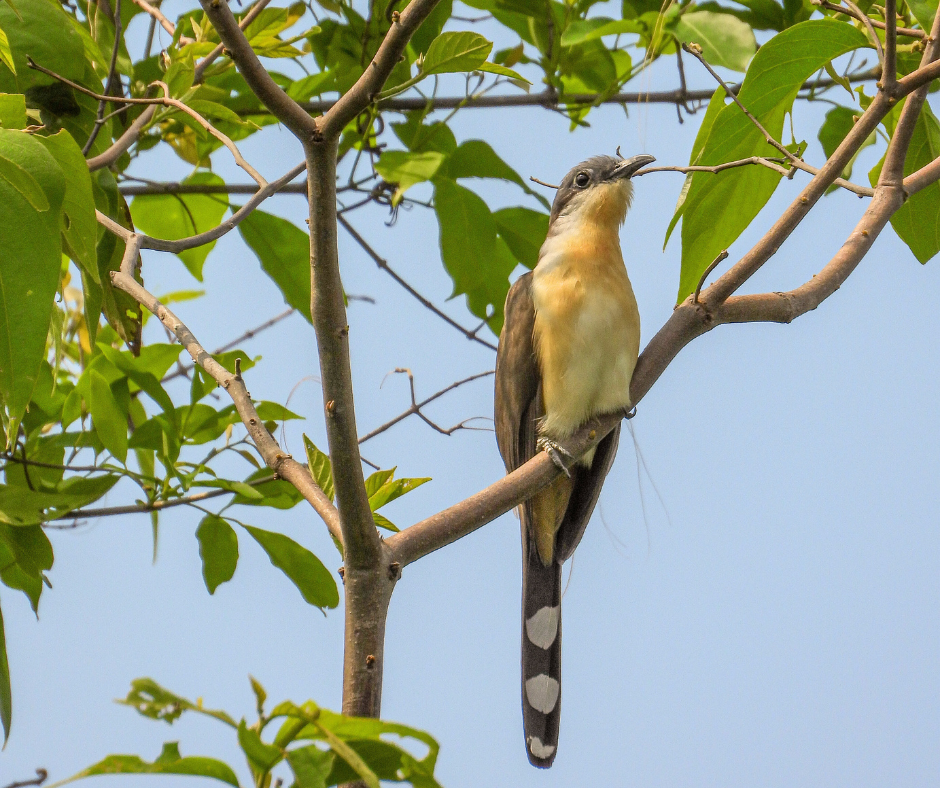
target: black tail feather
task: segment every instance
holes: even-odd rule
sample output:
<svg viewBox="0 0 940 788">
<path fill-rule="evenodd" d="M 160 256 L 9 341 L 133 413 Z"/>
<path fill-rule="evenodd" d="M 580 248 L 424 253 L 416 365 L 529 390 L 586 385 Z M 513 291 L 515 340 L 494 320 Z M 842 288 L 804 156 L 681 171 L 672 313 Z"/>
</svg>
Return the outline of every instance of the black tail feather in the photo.
<svg viewBox="0 0 940 788">
<path fill-rule="evenodd" d="M 560 719 L 561 641 L 561 563 L 554 561 L 549 567 L 543 565 L 534 546 L 526 535 L 524 542 L 522 653 L 522 696 L 525 740 L 528 758 L 533 765 L 542 768 L 550 767 L 557 751 Z"/>
</svg>

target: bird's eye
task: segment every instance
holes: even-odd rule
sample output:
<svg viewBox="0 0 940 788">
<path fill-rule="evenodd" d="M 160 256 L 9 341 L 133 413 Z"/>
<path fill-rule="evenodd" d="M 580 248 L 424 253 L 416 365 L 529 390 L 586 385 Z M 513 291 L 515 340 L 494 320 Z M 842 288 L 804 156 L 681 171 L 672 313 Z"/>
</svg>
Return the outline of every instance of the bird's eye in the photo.
<svg viewBox="0 0 940 788">
<path fill-rule="evenodd" d="M 575 180 L 575 184 L 580 188 L 584 188 L 588 186 L 590 182 L 590 178 L 589 174 L 585 172 L 581 172 L 576 176 Z"/>
</svg>

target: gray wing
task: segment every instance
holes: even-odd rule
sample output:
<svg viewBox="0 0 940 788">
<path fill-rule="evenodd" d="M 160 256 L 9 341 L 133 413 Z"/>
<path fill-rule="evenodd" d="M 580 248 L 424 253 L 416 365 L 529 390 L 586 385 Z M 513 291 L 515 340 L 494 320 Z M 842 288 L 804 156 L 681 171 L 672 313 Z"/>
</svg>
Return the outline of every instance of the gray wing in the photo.
<svg viewBox="0 0 940 788">
<path fill-rule="evenodd" d="M 507 472 L 511 472 L 523 464 L 535 454 L 535 424 L 534 419 L 540 379 L 533 338 L 535 313 L 531 292 L 532 273 L 527 273 L 516 281 L 510 289 L 506 299 L 504 325 L 499 339 L 495 380 L 495 425 L 497 441 Z"/>
</svg>

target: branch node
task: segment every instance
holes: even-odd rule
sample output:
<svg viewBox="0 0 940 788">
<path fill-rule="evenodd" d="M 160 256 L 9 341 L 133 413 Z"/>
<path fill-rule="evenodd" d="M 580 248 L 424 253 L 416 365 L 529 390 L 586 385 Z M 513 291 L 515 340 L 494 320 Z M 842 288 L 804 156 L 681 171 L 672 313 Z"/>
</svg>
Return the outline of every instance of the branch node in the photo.
<svg viewBox="0 0 940 788">
<path fill-rule="evenodd" d="M 399 580 L 402 572 L 400 563 L 396 561 L 392 562 L 388 565 L 388 575 L 390 580 L 395 581 Z"/>
<path fill-rule="evenodd" d="M 375 666 L 376 660 L 375 656 L 371 654 L 367 654 L 365 662 L 367 670 L 373 670 Z"/>
<path fill-rule="evenodd" d="M 329 400 L 326 404 L 325 408 L 328 416 L 333 417 L 335 413 L 335 400 Z"/>
<path fill-rule="evenodd" d="M 342 338 L 348 336 L 349 332 L 349 326 L 347 325 L 342 327 L 337 330 L 337 335 Z"/>
<path fill-rule="evenodd" d="M 241 382 L 242 380 L 241 359 L 236 356 L 235 363 L 235 380 Z M 226 381 L 226 389 L 228 386 L 228 381 Z"/>
<path fill-rule="evenodd" d="M 341 566 L 337 569 L 338 574 L 345 585 L 345 568 Z"/>
</svg>

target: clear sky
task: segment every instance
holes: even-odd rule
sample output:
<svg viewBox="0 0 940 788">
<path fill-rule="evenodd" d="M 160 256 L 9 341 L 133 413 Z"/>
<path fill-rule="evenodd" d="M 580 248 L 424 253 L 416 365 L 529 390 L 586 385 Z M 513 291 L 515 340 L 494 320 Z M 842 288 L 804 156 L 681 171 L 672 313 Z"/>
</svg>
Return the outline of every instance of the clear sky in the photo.
<svg viewBox="0 0 940 788">
<path fill-rule="evenodd" d="M 936 476 L 940 471 L 939 262 L 921 266 L 889 229 L 840 292 L 792 325 L 722 326 L 684 349 L 641 404 L 633 425 L 668 516 L 645 477 L 638 483 L 634 448 L 627 432 L 595 515 L 576 554 L 564 604 L 564 679 L 561 742 L 554 768 L 544 773 L 527 765 L 522 738 L 519 677 L 521 555 L 517 520 L 510 514 L 407 569 L 393 596 L 388 625 L 382 716 L 428 730 L 442 743 L 438 774 L 444 786 L 864 786 L 937 784 L 940 767 L 940 535 Z M 14 693 L 13 735 L 0 758 L 0 784 L 28 777 L 39 766 L 59 780 L 112 752 L 155 758 L 164 741 L 180 740 L 182 754 L 224 758 L 248 779 L 231 731 L 209 720 L 184 718 L 170 729 L 113 703 L 139 675 L 237 716 L 253 713 L 248 673 L 262 681 L 273 701 L 314 699 L 328 708 L 341 705 L 342 610 L 320 615 L 245 537 L 236 576 L 210 597 L 203 586 L 195 530 L 200 514 L 176 509 L 162 518 L 158 561 L 152 566 L 149 517 L 110 518 L 51 535 L 57 559 L 36 621 L 22 595 L 2 591 Z M 341 265 L 347 292 L 375 297 L 376 305 L 353 301 L 349 313 L 358 423 L 365 432 L 407 407 L 406 380 L 385 374 L 402 365 L 414 370 L 419 397 L 494 364 L 494 353 L 467 341 L 401 291 L 341 232 Z M 588 128 L 569 135 L 566 119 L 543 110 L 462 111 L 452 125 L 459 140 L 484 137 L 520 174 L 557 182 L 574 163 L 596 153 L 652 153 L 663 164 L 686 164 L 700 115 L 678 124 L 673 106 L 595 110 Z M 460 432 L 446 439 L 413 418 L 363 446 L 366 458 L 407 476 L 433 476 L 433 481 L 388 508 L 389 519 L 403 527 L 484 488 L 503 473 L 492 432 Z M 678 279 L 678 233 L 664 253 L 661 246 L 683 176 L 663 173 L 641 178 L 621 239 L 648 341 L 672 311 Z M 284 309 L 281 297 L 234 232 L 208 256 L 204 301 L 180 304 L 178 312 L 207 347 L 218 346 Z M 264 359 L 246 375 L 253 396 L 285 402 L 308 419 L 287 424 L 287 449 L 302 457 L 301 432 L 325 445 L 313 330 L 296 316 L 242 347 Z M 827 196 L 747 290 L 786 290 L 810 278 L 837 250 L 866 206 L 852 194 Z M 440 263 L 435 216 L 417 207 L 388 228 L 380 210 L 356 212 L 351 220 L 406 280 L 442 305 L 452 289 Z M 340 559 L 315 513 L 302 505 L 287 513 L 260 508 L 236 513 L 248 523 L 288 533 L 336 568 Z M 271 128 L 242 144 L 243 152 L 270 179 L 302 157 L 290 134 Z M 492 382 L 484 379 L 435 403 L 429 413 L 445 425 L 492 413 Z M 146 284 L 156 294 L 196 286 L 176 257 L 148 253 L 143 260 Z M 806 179 L 797 173 L 734 248 L 728 266 L 754 242 Z M 808 161 L 819 164 L 823 154 L 812 136 L 825 107 L 799 105 L 795 118 L 798 139 L 809 138 Z M 469 182 L 495 206 L 534 203 L 515 187 Z M 144 157 L 150 177 L 184 178 L 189 167 L 171 155 Z M 303 226 L 303 199 L 284 196 L 265 205 Z M 189 778 L 97 778 L 120 786 L 192 784 Z M 671 64 L 662 64 L 648 81 L 651 88 L 674 86 Z M 881 150 L 862 154 L 854 179 L 862 183 Z M 460 297 L 444 306 L 457 320 L 475 326 Z M 217 172 L 243 182 L 223 151 L 215 156 Z M 709 87 L 708 78 L 687 64 L 693 86 Z M 148 329 L 151 341 L 163 341 L 155 321 Z M 126 502 L 116 489 L 108 502 Z"/>
</svg>

